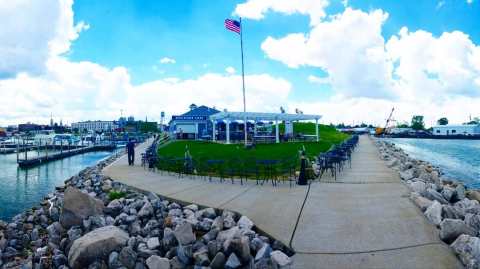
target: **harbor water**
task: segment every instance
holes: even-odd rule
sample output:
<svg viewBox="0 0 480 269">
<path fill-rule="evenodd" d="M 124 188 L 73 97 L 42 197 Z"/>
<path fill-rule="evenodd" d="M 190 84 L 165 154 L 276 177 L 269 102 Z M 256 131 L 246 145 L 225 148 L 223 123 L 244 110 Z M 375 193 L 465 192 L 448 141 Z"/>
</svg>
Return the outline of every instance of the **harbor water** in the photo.
<svg viewBox="0 0 480 269">
<path fill-rule="evenodd" d="M 420 139 L 401 138 L 389 139 L 414 158 L 429 162 L 434 165 L 440 167 L 442 172 L 446 178 L 457 180 L 463 182 L 467 187 L 471 188 L 480 189 L 480 140 L 474 140 Z"/>
<path fill-rule="evenodd" d="M 29 169 L 19 169 L 16 162 L 17 154 L 10 154 L 0 155 L 0 220 L 8 220 L 12 217 L 31 207 L 39 204 L 46 195 L 52 192 L 56 186 L 61 186 L 65 180 L 87 167 L 93 165 L 112 154 L 112 152 L 104 151 L 93 152 L 77 155 L 60 160 L 54 161 Z M 29 157 L 37 157 L 37 151 L 28 153 Z M 24 157 L 22 152 L 20 158 Z"/>
</svg>

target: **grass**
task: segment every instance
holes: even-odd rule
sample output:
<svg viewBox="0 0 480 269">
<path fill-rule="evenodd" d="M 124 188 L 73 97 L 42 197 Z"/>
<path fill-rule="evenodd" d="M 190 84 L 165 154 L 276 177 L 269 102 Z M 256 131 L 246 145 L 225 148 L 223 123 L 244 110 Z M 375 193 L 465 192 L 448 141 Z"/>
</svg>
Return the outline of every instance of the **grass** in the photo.
<svg viewBox="0 0 480 269">
<path fill-rule="evenodd" d="M 122 198 L 126 196 L 126 193 L 124 192 L 111 190 L 108 194 L 109 200 L 111 201 Z"/>
<path fill-rule="evenodd" d="M 338 132 L 331 126 L 319 125 L 320 142 L 290 142 L 275 144 L 257 144 L 253 149 L 245 149 L 243 144 L 222 144 L 203 141 L 189 141 L 191 140 L 176 141 L 159 148 L 158 152 L 159 156 L 169 158 L 183 158 L 185 154 L 185 148 L 188 147 L 190 154 L 195 161 L 199 162 L 204 162 L 207 160 L 219 159 L 228 162 L 234 159 L 252 163 L 251 160 L 257 159 L 282 160 L 289 159 L 298 160 L 299 150 L 305 147 L 307 157 L 312 158 L 320 153 L 328 150 L 332 145 L 340 143 L 346 139 L 348 135 Z M 315 134 L 315 123 L 294 123 L 294 133 L 311 134 Z M 280 125 L 280 129 L 282 133 L 285 127 Z"/>
</svg>

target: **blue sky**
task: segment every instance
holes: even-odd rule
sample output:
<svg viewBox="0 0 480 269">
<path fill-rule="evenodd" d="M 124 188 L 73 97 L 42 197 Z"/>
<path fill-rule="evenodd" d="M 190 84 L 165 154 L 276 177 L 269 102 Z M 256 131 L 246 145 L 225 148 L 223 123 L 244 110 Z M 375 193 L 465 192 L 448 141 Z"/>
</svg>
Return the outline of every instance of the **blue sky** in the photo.
<svg viewBox="0 0 480 269">
<path fill-rule="evenodd" d="M 241 67 L 238 35 L 224 29 L 223 20 L 243 15 L 247 100 L 247 109 L 257 111 L 277 111 L 281 105 L 291 112 L 298 108 L 306 112 L 323 114 L 326 122 L 363 122 L 382 123 L 393 105 L 398 121 L 407 121 L 415 114 L 424 115 L 431 124 L 439 117 L 448 116 L 455 122 L 463 122 L 469 115 L 480 116 L 480 20 L 480 0 L 385 1 L 377 0 L 237 0 L 186 0 L 170 1 L 124 0 L 46 0 L 36 3 L 21 0 L 0 3 L 0 38 L 5 41 L 0 44 L 0 89 L 6 96 L 0 103 L 0 124 L 28 121 L 48 122 L 51 113 L 68 122 L 87 119 L 114 119 L 120 110 L 140 118 L 155 118 L 163 110 L 169 115 L 183 112 L 190 102 L 235 110 L 241 109 Z M 161 63 L 167 57 L 171 63 Z"/>
<path fill-rule="evenodd" d="M 206 72 L 223 72 L 228 65 L 240 72 L 239 43 L 236 35 L 224 29 L 223 20 L 230 17 L 236 5 L 245 1 L 204 1 L 200 0 L 162 1 L 136 0 L 108 1 L 82 0 L 74 3 L 75 20 L 87 22 L 91 27 L 76 40 L 68 57 L 75 61 L 93 61 L 109 67 L 124 66 L 130 71 L 133 84 L 138 84 L 165 77 L 177 77 L 185 79 L 199 76 Z M 410 31 L 425 30 L 437 35 L 447 31 L 459 30 L 469 34 L 475 43 L 479 43 L 480 33 L 480 21 L 474 18 L 480 14 L 478 3 L 469 4 L 465 1 L 454 0 L 448 1 L 406 1 L 358 0 L 349 2 L 349 6 L 366 11 L 380 8 L 388 13 L 389 17 L 384 26 L 382 34 L 386 40 L 398 33 L 401 27 L 407 26 Z M 299 14 L 287 15 L 270 12 L 265 19 L 259 21 L 244 19 L 245 68 L 247 74 L 267 73 L 286 78 L 293 83 L 294 89 L 290 97 L 295 100 L 303 100 L 307 98 L 323 98 L 332 94 L 330 86 L 310 84 L 307 79 L 308 75 L 325 76 L 325 72 L 317 68 L 307 67 L 292 69 L 280 63 L 267 58 L 260 46 L 267 36 L 280 37 L 289 33 L 306 32 L 309 28 L 309 18 Z M 327 14 L 337 14 L 345 9 L 341 1 L 332 1 L 327 9 Z M 165 56 L 177 60 L 175 65 L 160 65 L 159 60 Z M 157 66 L 159 70 L 154 70 L 153 66 Z"/>
</svg>

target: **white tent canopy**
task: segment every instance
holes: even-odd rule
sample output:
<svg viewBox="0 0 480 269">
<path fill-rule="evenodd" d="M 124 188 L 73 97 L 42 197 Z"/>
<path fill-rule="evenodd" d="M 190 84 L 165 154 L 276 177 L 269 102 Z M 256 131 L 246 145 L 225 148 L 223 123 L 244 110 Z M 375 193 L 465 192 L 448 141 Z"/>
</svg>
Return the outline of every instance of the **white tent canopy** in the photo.
<svg viewBox="0 0 480 269">
<path fill-rule="evenodd" d="M 280 143 L 279 132 L 279 126 L 278 122 L 284 121 L 288 122 L 304 120 L 315 120 L 316 124 L 316 140 L 319 141 L 318 120 L 323 117 L 320 115 L 295 114 L 277 113 L 251 112 L 220 112 L 215 114 L 214 114 L 209 117 L 213 124 L 213 140 L 215 140 L 215 126 L 217 121 L 220 120 L 226 122 L 226 140 L 227 144 L 230 143 L 230 122 L 235 121 L 242 121 L 246 119 L 249 121 L 254 121 L 254 123 L 260 121 L 274 121 L 276 126 L 276 143 Z"/>
<path fill-rule="evenodd" d="M 244 120 L 246 115 L 247 120 L 262 121 L 286 121 L 309 120 L 318 120 L 323 117 L 320 115 L 295 114 L 277 113 L 252 112 L 220 112 L 210 116 L 210 120 L 217 120 L 221 119 L 232 120 Z"/>
</svg>

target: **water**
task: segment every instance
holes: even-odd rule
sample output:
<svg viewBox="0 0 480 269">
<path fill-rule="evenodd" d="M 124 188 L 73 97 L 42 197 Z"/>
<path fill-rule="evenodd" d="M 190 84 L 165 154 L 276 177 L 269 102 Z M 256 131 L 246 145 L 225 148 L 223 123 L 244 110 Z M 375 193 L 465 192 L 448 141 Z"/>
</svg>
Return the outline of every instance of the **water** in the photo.
<svg viewBox="0 0 480 269">
<path fill-rule="evenodd" d="M 464 182 L 467 187 L 480 189 L 480 140 L 457 140 L 423 139 L 413 139 L 398 138 L 390 140 L 414 158 L 426 161 L 436 166 L 439 166 L 447 178 L 458 180 Z"/>
<path fill-rule="evenodd" d="M 74 175 L 86 167 L 93 165 L 112 154 L 112 152 L 104 151 L 99 152 L 92 152 L 78 155 L 52 162 L 43 165 L 28 169 L 17 169 L 16 154 L 0 155 L 0 219 L 7 220 L 26 209 L 38 204 L 46 195 L 54 191 L 55 186 L 61 186 L 65 180 Z M 27 156 L 32 157 L 37 156 L 37 152 L 29 152 Z M 23 153 L 19 156 L 24 157 Z"/>
</svg>

